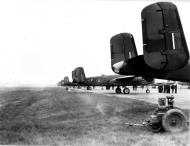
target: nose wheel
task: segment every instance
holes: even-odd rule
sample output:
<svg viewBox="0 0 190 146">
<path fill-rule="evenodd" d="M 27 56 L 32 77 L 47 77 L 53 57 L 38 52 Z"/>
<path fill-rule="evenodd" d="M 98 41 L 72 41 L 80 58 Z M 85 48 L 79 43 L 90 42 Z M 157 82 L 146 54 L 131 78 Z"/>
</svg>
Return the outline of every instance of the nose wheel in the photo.
<svg viewBox="0 0 190 146">
<path fill-rule="evenodd" d="M 150 93 L 150 90 L 148 89 L 146 89 L 146 93 Z"/>
</svg>

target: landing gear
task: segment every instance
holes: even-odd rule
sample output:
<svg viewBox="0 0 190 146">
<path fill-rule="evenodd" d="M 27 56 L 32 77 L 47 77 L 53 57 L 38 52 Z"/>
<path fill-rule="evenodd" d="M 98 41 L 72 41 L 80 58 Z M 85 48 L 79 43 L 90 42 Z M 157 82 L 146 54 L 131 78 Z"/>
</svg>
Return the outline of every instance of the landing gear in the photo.
<svg viewBox="0 0 190 146">
<path fill-rule="evenodd" d="M 110 86 L 106 86 L 106 90 L 110 90 Z"/>
<path fill-rule="evenodd" d="M 118 86 L 115 90 L 116 93 L 119 94 L 121 93 L 121 88 L 119 87 Z"/>
<path fill-rule="evenodd" d="M 146 93 L 150 93 L 150 91 L 147 87 L 146 92 Z"/>
<path fill-rule="evenodd" d="M 126 87 L 123 89 L 123 93 L 125 94 L 129 94 L 130 93 L 130 89 Z"/>
<path fill-rule="evenodd" d="M 124 87 L 123 92 L 125 94 L 130 94 L 130 89 L 126 87 Z M 122 92 L 121 88 L 118 86 L 117 87 L 115 90 L 115 91 L 117 94 L 121 94 Z"/>
<path fill-rule="evenodd" d="M 91 90 L 93 89 L 89 86 L 87 86 L 87 90 Z"/>
<path fill-rule="evenodd" d="M 78 86 L 78 89 L 81 89 L 81 86 Z"/>
</svg>

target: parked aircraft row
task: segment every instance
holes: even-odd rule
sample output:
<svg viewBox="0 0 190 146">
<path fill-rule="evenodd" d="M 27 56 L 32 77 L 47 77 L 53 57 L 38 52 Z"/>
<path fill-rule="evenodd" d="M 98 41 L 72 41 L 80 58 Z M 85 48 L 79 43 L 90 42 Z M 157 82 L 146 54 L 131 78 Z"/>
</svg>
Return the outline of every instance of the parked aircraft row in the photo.
<svg viewBox="0 0 190 146">
<path fill-rule="evenodd" d="M 123 92 L 124 94 L 128 94 L 130 93 L 130 89 L 127 87 L 125 86 L 132 86 L 147 85 L 151 84 L 155 81 L 152 79 L 148 81 L 145 79 L 141 77 L 132 76 L 114 75 L 105 75 L 90 77 L 86 77 L 83 67 L 76 67 L 72 72 L 72 82 L 70 82 L 68 77 L 65 77 L 64 80 L 60 81 L 58 84 L 58 85 L 63 86 L 83 86 L 87 87 L 87 90 L 91 89 L 91 86 L 105 86 L 109 89 L 110 87 L 117 86 L 117 87 L 115 90 L 116 93 L 122 93 L 122 88 L 120 87 L 123 87 Z M 150 92 L 148 88 L 147 88 L 146 92 L 148 93 Z"/>
<path fill-rule="evenodd" d="M 143 55 L 138 55 L 134 39 L 132 33 L 121 33 L 113 36 L 110 41 L 111 55 L 111 65 L 113 72 L 119 75 L 109 76 L 101 76 L 89 78 L 86 78 L 83 68 L 81 67 L 76 68 L 72 73 L 73 83 L 68 82 L 68 78 L 64 80 L 64 85 L 81 85 L 85 86 L 108 85 L 124 86 L 136 84 L 143 84 L 146 80 L 146 84 L 153 81 L 153 78 L 171 80 L 185 82 L 190 82 L 190 65 L 189 52 L 187 46 L 185 37 L 180 19 L 177 8 L 173 3 L 169 2 L 158 2 L 150 5 L 144 8 L 141 13 L 142 28 L 143 38 Z M 159 131 L 162 129 L 169 132 L 180 132 L 187 128 L 187 122 L 186 117 L 182 110 L 178 108 L 174 107 L 174 96 L 168 96 L 165 98 L 159 98 L 158 107 L 157 109 L 146 124 L 151 127 L 155 131 Z M 123 93 L 129 93 L 129 89 L 124 88 Z M 121 88 L 116 88 L 116 92 L 121 92 Z M 164 89 L 170 89 L 170 86 L 166 86 L 168 87 Z M 161 88 L 159 92 L 162 92 Z"/>
<path fill-rule="evenodd" d="M 113 72 L 120 75 L 99 76 L 86 78 L 83 67 L 78 67 L 72 71 L 72 83 L 65 81 L 69 81 L 64 78 L 65 84 L 73 86 L 87 86 L 88 89 L 91 86 L 118 86 L 116 89 L 116 93 L 121 93 L 121 89 L 120 86 L 147 85 L 153 82 L 153 78 L 171 80 L 186 82 L 190 82 L 190 66 L 189 53 L 186 42 L 185 37 L 178 12 L 176 7 L 173 3 L 162 2 L 160 3 L 156 3 L 148 6 L 143 9 L 141 15 L 142 24 L 143 40 L 143 55 L 138 55 L 134 39 L 132 33 L 122 33 L 115 35 L 110 39 L 111 57 L 111 65 Z M 129 88 L 124 87 L 123 92 L 126 93 L 130 93 Z"/>
</svg>

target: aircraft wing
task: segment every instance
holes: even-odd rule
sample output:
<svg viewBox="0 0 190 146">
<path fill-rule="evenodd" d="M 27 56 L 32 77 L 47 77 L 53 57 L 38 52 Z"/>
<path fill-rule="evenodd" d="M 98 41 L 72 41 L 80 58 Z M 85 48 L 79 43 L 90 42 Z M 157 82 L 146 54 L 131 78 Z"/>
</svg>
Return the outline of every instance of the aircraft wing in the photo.
<svg viewBox="0 0 190 146">
<path fill-rule="evenodd" d="M 147 82 L 144 78 L 140 77 L 130 76 L 125 76 L 121 77 L 115 78 L 109 81 L 111 82 L 109 83 L 116 84 L 124 86 L 139 85 L 146 85 L 152 83 L 152 80 L 151 82 Z"/>
<path fill-rule="evenodd" d="M 112 82 L 116 81 L 121 82 L 123 81 L 126 82 L 127 80 L 130 81 L 134 79 L 136 77 L 134 76 L 121 76 L 123 77 L 118 77 L 111 80 L 110 81 L 110 82 L 114 81 Z"/>
</svg>

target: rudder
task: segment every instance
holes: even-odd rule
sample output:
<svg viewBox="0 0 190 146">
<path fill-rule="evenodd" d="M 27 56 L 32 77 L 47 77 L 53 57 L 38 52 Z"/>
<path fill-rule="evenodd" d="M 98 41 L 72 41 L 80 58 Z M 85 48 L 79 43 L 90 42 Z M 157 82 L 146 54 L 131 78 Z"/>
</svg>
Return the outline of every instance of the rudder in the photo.
<svg viewBox="0 0 190 146">
<path fill-rule="evenodd" d="M 141 13 L 142 21 L 143 43 L 143 45 L 144 59 L 147 65 L 155 69 L 160 70 L 173 70 L 181 68 L 187 64 L 189 58 L 189 54 L 184 34 L 180 19 L 177 8 L 173 3 L 169 2 L 160 2 L 158 3 L 152 4 L 144 8 Z"/>
<path fill-rule="evenodd" d="M 111 63 L 112 69 L 115 73 L 114 66 L 114 65 L 118 63 L 132 58 L 137 56 L 138 55 L 137 52 L 133 36 L 131 35 L 133 34 L 127 33 L 121 33 L 119 34 L 118 34 L 114 36 L 110 39 L 111 58 Z"/>
<path fill-rule="evenodd" d="M 72 71 L 72 76 L 73 82 L 80 83 L 85 82 L 86 79 L 83 67 L 76 67 L 78 68 L 74 68 L 76 69 Z"/>
<path fill-rule="evenodd" d="M 63 78 L 65 79 L 63 80 L 64 84 L 70 83 L 69 82 L 69 77 L 67 76 Z"/>
</svg>

